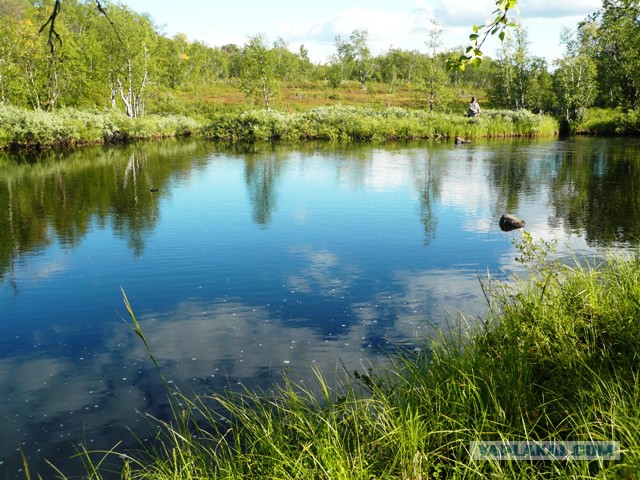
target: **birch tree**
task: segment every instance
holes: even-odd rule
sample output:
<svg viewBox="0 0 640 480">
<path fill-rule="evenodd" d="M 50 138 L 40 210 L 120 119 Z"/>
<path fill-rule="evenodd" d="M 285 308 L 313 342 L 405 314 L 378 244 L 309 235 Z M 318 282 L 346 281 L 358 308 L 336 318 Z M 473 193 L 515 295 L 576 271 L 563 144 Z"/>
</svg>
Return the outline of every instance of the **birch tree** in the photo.
<svg viewBox="0 0 640 480">
<path fill-rule="evenodd" d="M 587 107 L 592 106 L 597 94 L 597 73 L 595 60 L 589 50 L 589 39 L 594 26 L 588 24 L 584 24 L 581 32 L 573 32 L 568 29 L 564 29 L 561 35 L 561 40 L 565 47 L 565 51 L 562 58 L 556 61 L 557 68 L 554 77 L 554 87 L 558 100 L 562 118 L 570 125 L 581 120 Z"/>
<path fill-rule="evenodd" d="M 266 40 L 262 35 L 256 35 L 249 40 L 242 50 L 242 57 L 240 77 L 241 81 L 241 89 L 247 97 L 256 103 L 263 103 L 267 111 L 271 111 L 271 101 L 277 95 L 279 85 L 276 77 L 277 61 L 276 55 L 274 51 L 268 47 Z"/>
<path fill-rule="evenodd" d="M 127 116 L 134 118 L 144 114 L 146 97 L 146 92 L 153 70 L 152 54 L 156 47 L 157 41 L 157 35 L 149 19 L 144 16 L 131 11 L 124 7 L 109 11 L 116 30 L 111 29 L 109 25 L 104 25 L 104 34 L 108 36 L 107 45 L 107 55 L 109 59 L 110 67 L 108 78 L 110 97 L 110 102 L 113 108 L 117 104 L 116 96 L 123 102 Z"/>
<path fill-rule="evenodd" d="M 444 66 L 441 57 L 438 56 L 438 51 L 442 45 L 441 37 L 442 31 L 437 22 L 432 19 L 429 31 L 428 39 L 426 43 L 427 53 L 422 71 L 422 85 L 428 96 L 429 107 L 429 111 L 433 111 L 437 103 L 444 92 L 448 77 Z"/>
</svg>

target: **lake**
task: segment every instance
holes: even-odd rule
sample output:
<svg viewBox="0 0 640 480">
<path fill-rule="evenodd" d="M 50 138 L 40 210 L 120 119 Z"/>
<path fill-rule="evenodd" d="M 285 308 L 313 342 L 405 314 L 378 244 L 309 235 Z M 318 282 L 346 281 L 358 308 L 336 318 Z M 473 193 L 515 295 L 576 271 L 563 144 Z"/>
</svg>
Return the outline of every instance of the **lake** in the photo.
<svg viewBox="0 0 640 480">
<path fill-rule="evenodd" d="M 84 148 L 68 154 L 13 155 L 0 152 L 0 477 L 23 478 L 21 450 L 29 461 L 31 473 L 51 477 L 54 471 L 43 462 L 47 458 L 69 475 L 83 471 L 79 459 L 69 459 L 83 444 L 90 449 L 137 446 L 132 431 L 144 441 L 151 437 L 154 423 L 146 414 L 162 419 L 168 415 L 167 395 L 143 345 L 132 330 L 121 292 L 126 292 L 166 378 L 184 392 L 216 392 L 241 385 L 267 390 L 287 370 L 300 382 L 308 381 L 312 364 L 331 376 L 343 363 L 348 370 L 364 370 L 370 364 L 383 366 L 390 350 L 419 348 L 427 337 L 461 319 L 472 324 L 486 309 L 479 280 L 488 274 L 503 277 L 519 271 L 512 242 L 521 233 L 500 231 L 497 221 L 504 212 L 523 217 L 534 238 L 558 239 L 559 256 L 594 256 L 610 250 L 630 250 L 640 236 L 640 139 L 575 138 L 480 141 L 465 145 L 419 143 L 383 145 L 263 145 L 228 148 L 193 140 L 145 143 L 116 148 Z"/>
</svg>

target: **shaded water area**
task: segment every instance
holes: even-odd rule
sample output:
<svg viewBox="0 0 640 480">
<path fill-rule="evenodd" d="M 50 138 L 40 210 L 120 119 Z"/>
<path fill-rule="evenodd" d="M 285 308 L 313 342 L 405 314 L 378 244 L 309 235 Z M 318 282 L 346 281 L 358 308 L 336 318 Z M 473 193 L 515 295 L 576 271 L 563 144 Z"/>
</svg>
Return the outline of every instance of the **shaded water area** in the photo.
<svg viewBox="0 0 640 480">
<path fill-rule="evenodd" d="M 22 478 L 20 449 L 28 459 L 32 474 L 54 475 L 45 458 L 70 474 L 82 472 L 79 459 L 69 459 L 83 443 L 89 449 L 136 447 L 135 433 L 143 441 L 151 436 L 148 414 L 163 418 L 168 414 L 167 396 L 143 346 L 127 324 L 120 288 L 125 289 L 166 377 L 184 392 L 218 392 L 241 384 L 266 389 L 287 369 L 304 382 L 311 364 L 332 375 L 341 362 L 351 371 L 385 363 L 389 351 L 401 345 L 410 350 L 463 311 L 471 322 L 486 309 L 478 277 L 508 274 L 518 268 L 512 241 L 520 232 L 503 233 L 498 227 L 499 216 L 507 211 L 523 217 L 534 238 L 558 238 L 561 254 L 595 255 L 610 249 L 629 249 L 640 236 L 640 139 L 581 139 L 480 142 L 455 147 L 451 144 L 258 146 L 230 149 L 199 141 L 168 141 L 113 148 L 87 148 L 68 154 L 47 153 L 34 158 L 0 154 L 0 478 Z"/>
</svg>

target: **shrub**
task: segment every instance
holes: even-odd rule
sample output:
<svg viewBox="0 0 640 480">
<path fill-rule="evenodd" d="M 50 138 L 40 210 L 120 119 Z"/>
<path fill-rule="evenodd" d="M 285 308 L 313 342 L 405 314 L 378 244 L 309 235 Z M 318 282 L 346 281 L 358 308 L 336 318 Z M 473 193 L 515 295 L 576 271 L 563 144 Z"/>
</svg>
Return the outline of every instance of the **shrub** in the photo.
<svg viewBox="0 0 640 480">
<path fill-rule="evenodd" d="M 468 118 L 458 115 L 436 113 L 394 107 L 379 109 L 345 106 L 316 107 L 305 112 L 285 114 L 280 112 L 255 111 L 240 113 L 218 114 L 204 130 L 205 136 L 214 140 L 232 141 L 277 140 L 316 140 L 377 141 L 423 139 L 432 139 L 459 135 L 470 137 L 497 136 L 552 135 L 558 131 L 557 122 L 550 118 L 525 111 L 488 111 L 480 117 Z"/>
<path fill-rule="evenodd" d="M 138 139 L 198 134 L 202 124 L 196 120 L 182 115 L 152 115 L 132 119 L 123 114 L 111 110 L 105 111 L 81 111 L 71 108 L 65 108 L 53 112 L 31 111 L 0 104 L 0 148 L 11 146 L 37 148 L 61 145 L 68 145 L 106 142 L 134 138 Z"/>
</svg>

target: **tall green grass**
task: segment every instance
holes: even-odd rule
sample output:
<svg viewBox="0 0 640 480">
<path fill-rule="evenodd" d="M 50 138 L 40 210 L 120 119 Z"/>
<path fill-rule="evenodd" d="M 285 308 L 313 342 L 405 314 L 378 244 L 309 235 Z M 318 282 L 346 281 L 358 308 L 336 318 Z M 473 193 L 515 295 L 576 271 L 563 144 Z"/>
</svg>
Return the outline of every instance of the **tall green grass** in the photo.
<svg viewBox="0 0 640 480">
<path fill-rule="evenodd" d="M 230 142 L 248 141 L 283 140 L 381 141 L 424 139 L 443 139 L 461 136 L 468 138 L 491 137 L 555 135 L 558 131 L 558 123 L 550 117 L 533 114 L 527 111 L 486 111 L 479 117 L 470 118 L 457 114 L 446 114 L 394 107 L 378 109 L 348 106 L 316 107 L 305 112 L 291 113 L 256 111 L 217 114 L 204 130 L 204 135 L 211 139 Z"/>
<path fill-rule="evenodd" d="M 612 256 L 598 263 L 563 265 L 551 259 L 553 244 L 535 243 L 526 232 L 517 246 L 519 259 L 527 268 L 528 275 L 504 281 L 488 279 L 484 282 L 491 313 L 478 325 L 460 327 L 432 341 L 421 353 L 397 355 L 390 367 L 379 371 L 344 373 L 334 387 L 315 370 L 316 386 L 304 386 L 286 377 L 275 393 L 248 392 L 206 395 L 193 398 L 181 395 L 182 410 L 175 410 L 173 421 L 165 423 L 163 438 L 152 449 L 116 458 L 110 451 L 98 457 L 101 463 L 108 455 L 118 459 L 122 479 L 234 479 L 257 478 L 286 479 L 470 479 L 638 478 L 640 474 L 640 257 Z M 470 459 L 470 442 L 479 440 L 620 441 L 622 456 L 619 461 L 478 461 Z M 88 478 L 102 478 L 99 470 L 89 461 Z"/>
</svg>

